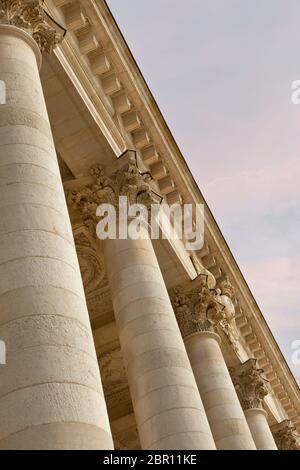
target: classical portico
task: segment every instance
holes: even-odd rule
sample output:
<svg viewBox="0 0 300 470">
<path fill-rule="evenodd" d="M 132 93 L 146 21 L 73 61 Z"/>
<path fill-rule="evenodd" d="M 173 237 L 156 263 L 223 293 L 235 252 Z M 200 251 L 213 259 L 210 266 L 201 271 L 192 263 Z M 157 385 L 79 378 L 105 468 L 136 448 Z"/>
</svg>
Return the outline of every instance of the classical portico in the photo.
<svg viewBox="0 0 300 470">
<path fill-rule="evenodd" d="M 0 449 L 297 449 L 300 426 L 299 389 L 227 245 L 109 11 L 103 0 L 0 0 L 0 79 L 5 85 L 5 102 L 0 105 L 0 339 L 6 344 L 7 362 L 0 366 Z M 162 239 L 124 240 L 99 240 L 96 233 L 98 204 L 106 202 L 117 208 L 118 196 L 127 196 L 131 202 L 142 202 L 149 207 L 152 202 L 205 204 L 205 238 L 203 248 L 193 252 L 187 250 L 183 240 Z"/>
</svg>

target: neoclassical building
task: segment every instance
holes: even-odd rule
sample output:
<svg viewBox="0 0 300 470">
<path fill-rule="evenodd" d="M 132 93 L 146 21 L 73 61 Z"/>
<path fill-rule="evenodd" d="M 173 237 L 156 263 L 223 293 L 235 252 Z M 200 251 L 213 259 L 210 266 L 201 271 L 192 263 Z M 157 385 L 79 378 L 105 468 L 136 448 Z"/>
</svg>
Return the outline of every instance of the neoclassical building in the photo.
<svg viewBox="0 0 300 470">
<path fill-rule="evenodd" d="M 279 449 L 290 450 L 299 449 L 300 413 L 299 388 L 164 120 L 104 0 L 0 0 L 0 75 L 2 95 L 0 117 L 0 339 L 6 348 L 6 364 L 0 365 L 0 449 Z M 115 204 L 120 195 L 126 195 L 133 201 L 160 198 L 169 204 L 205 204 L 205 241 L 201 250 L 190 252 L 181 240 L 163 239 L 124 240 L 112 239 L 101 241 L 96 236 L 96 207 L 104 201 Z"/>
</svg>

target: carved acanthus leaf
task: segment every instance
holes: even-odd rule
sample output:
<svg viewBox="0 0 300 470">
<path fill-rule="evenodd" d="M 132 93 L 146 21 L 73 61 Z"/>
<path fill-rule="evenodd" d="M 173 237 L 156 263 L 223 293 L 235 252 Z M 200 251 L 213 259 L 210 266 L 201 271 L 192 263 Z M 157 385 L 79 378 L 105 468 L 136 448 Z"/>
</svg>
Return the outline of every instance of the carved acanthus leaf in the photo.
<svg viewBox="0 0 300 470">
<path fill-rule="evenodd" d="M 49 24 L 47 17 L 42 6 L 42 0 L 0 0 L 0 24 L 6 24 L 18 27 L 28 32 L 37 43 L 41 51 L 51 53 L 54 47 L 59 43 L 62 38 L 57 32 L 56 29 Z"/>
<path fill-rule="evenodd" d="M 206 276 L 200 277 L 199 284 L 196 288 L 189 290 L 184 290 L 181 286 L 174 288 L 171 292 L 171 299 L 179 326 L 183 337 L 186 337 L 196 332 L 207 331 L 217 332 L 217 326 L 224 317 L 224 306 L 219 302 L 217 290 L 208 288 Z"/>
<path fill-rule="evenodd" d="M 279 450 L 300 450 L 300 438 L 297 434 L 296 428 L 293 425 L 290 420 L 285 420 L 273 426 L 272 425 L 272 430 L 275 441 L 277 446 Z"/>
<path fill-rule="evenodd" d="M 150 174 L 143 174 L 139 171 L 135 157 L 130 156 L 128 162 L 108 177 L 105 173 L 103 166 L 99 165 L 93 166 L 90 170 L 90 175 L 95 179 L 93 183 L 75 192 L 74 191 L 67 193 L 67 199 L 73 209 L 79 210 L 83 218 L 83 222 L 94 235 L 95 233 L 95 227 L 98 221 L 96 214 L 96 210 L 99 205 L 104 203 L 113 205 L 118 210 L 119 198 L 123 196 L 127 197 L 127 202 L 128 206 L 134 204 L 143 204 L 149 208 L 153 202 L 157 202 L 157 196 L 152 190 L 150 186 Z"/>
<path fill-rule="evenodd" d="M 253 358 L 247 361 L 231 370 L 232 379 L 234 384 L 242 406 L 244 410 L 256 408 L 261 408 L 264 397 L 268 394 L 268 388 L 267 386 L 268 382 L 263 375 L 263 369 L 258 368 L 257 360 Z"/>
</svg>

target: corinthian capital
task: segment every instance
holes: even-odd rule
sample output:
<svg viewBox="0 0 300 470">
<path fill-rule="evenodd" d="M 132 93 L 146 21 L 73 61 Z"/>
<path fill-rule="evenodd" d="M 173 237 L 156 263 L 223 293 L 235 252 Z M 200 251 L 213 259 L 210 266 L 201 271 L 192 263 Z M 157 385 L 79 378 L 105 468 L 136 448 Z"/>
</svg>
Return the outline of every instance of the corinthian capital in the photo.
<svg viewBox="0 0 300 470">
<path fill-rule="evenodd" d="M 290 420 L 285 420 L 275 425 L 271 428 L 277 446 L 279 450 L 300 450 L 300 444 L 299 435 L 297 435 L 296 429 L 293 425 Z"/>
<path fill-rule="evenodd" d="M 31 35 L 38 45 L 41 51 L 50 53 L 60 40 L 61 36 L 57 34 L 56 29 L 50 25 L 47 17 L 42 6 L 42 0 L 0 0 L 0 24 L 13 25 L 26 31 Z"/>
<path fill-rule="evenodd" d="M 231 370 L 232 379 L 241 403 L 243 409 L 246 410 L 254 408 L 261 408 L 264 397 L 268 394 L 267 381 L 263 376 L 263 369 L 257 368 L 257 359 L 249 359 L 249 360 Z"/>
<path fill-rule="evenodd" d="M 194 333 L 208 331 L 217 332 L 218 325 L 224 317 L 225 306 L 220 302 L 218 290 L 209 289 L 207 282 L 207 276 L 200 275 L 197 279 L 198 285 L 197 287 L 189 290 L 179 286 L 171 290 L 171 300 L 182 335 L 184 338 Z"/>
<path fill-rule="evenodd" d="M 67 194 L 67 199 L 73 209 L 80 211 L 82 215 L 84 224 L 95 232 L 94 229 L 98 221 L 96 214 L 97 207 L 101 204 L 112 204 L 117 210 L 119 207 L 119 197 L 126 197 L 128 206 L 134 204 L 142 204 L 149 208 L 153 202 L 157 202 L 157 196 L 152 190 L 150 186 L 151 177 L 149 173 L 144 174 L 139 171 L 135 155 L 131 154 L 125 163 L 109 176 L 106 175 L 104 167 L 100 165 L 93 166 L 90 170 L 90 174 L 95 181 L 76 192 L 72 191 Z"/>
</svg>

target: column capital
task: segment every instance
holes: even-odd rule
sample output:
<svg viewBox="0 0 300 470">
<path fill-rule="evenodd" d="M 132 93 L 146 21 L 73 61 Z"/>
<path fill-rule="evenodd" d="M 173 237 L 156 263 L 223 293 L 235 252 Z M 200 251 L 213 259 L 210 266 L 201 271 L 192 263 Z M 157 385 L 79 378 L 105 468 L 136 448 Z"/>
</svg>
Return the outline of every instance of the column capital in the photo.
<svg viewBox="0 0 300 470">
<path fill-rule="evenodd" d="M 197 287 L 186 287 L 178 286 L 172 289 L 170 293 L 172 303 L 177 319 L 182 335 L 185 338 L 195 333 L 208 331 L 218 333 L 219 329 L 224 330 L 230 330 L 234 317 L 234 308 L 232 302 L 227 296 L 223 295 L 221 289 L 209 289 L 206 275 L 200 275 L 197 279 Z M 195 282 L 190 284 L 195 286 Z"/>
<path fill-rule="evenodd" d="M 143 173 L 139 170 L 135 151 L 128 151 L 117 163 L 117 169 L 108 176 L 103 166 L 101 164 L 92 166 L 89 172 L 94 181 L 78 191 L 71 191 L 67 193 L 67 199 L 72 208 L 80 212 L 82 216 L 84 225 L 94 234 L 96 233 L 95 228 L 98 221 L 96 214 L 97 207 L 101 204 L 111 204 L 118 210 L 119 204 L 119 198 L 122 196 L 127 198 L 127 205 L 138 204 L 142 204 L 149 209 L 152 203 L 158 202 L 159 197 L 150 187 L 151 175 L 149 172 Z"/>
<path fill-rule="evenodd" d="M 244 410 L 262 408 L 262 404 L 264 397 L 268 394 L 267 379 L 264 378 L 263 373 L 264 373 L 263 369 L 258 368 L 257 359 L 252 358 L 230 370 L 232 377 L 239 399 Z"/>
<path fill-rule="evenodd" d="M 7 25 L 14 26 L 27 32 L 35 41 L 39 47 L 40 51 L 51 53 L 53 49 L 59 42 L 61 38 L 54 27 L 50 25 L 46 14 L 42 6 L 42 0 L 0 0 L 0 25 Z"/>
<path fill-rule="evenodd" d="M 285 420 L 280 423 L 275 424 L 271 428 L 275 441 L 279 450 L 300 450 L 300 444 L 299 435 L 297 435 L 296 427 L 292 424 L 290 420 Z"/>
</svg>

